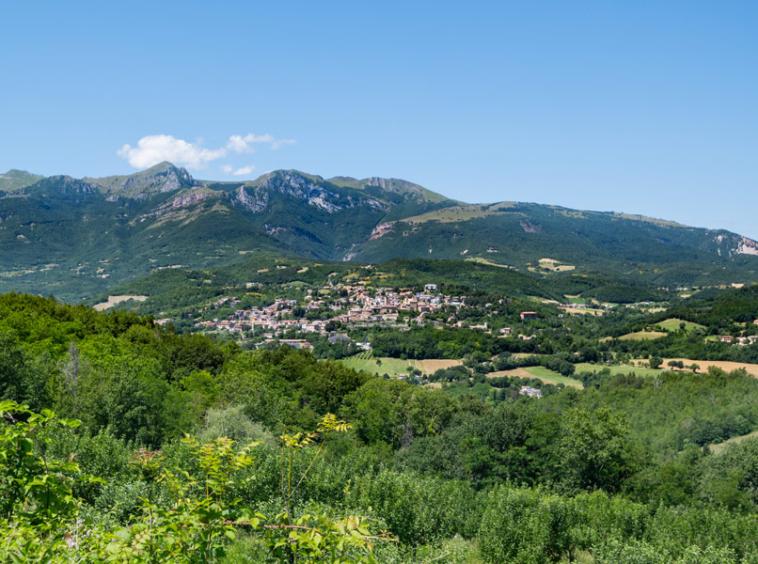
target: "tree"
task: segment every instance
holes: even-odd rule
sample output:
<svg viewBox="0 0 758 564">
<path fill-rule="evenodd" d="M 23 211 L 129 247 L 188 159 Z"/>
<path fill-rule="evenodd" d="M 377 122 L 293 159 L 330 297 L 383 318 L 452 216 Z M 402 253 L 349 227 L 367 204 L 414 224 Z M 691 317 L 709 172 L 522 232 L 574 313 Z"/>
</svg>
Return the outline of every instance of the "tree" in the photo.
<svg viewBox="0 0 758 564">
<path fill-rule="evenodd" d="M 562 474 L 561 478 L 570 489 L 601 489 L 612 492 L 621 490 L 626 479 L 634 474 L 638 467 L 640 457 L 637 446 L 631 437 L 631 429 L 624 415 L 609 408 L 602 408 L 592 413 L 582 409 L 571 410 L 567 414 L 559 447 Z"/>
<path fill-rule="evenodd" d="M 654 357 L 650 357 L 649 362 L 648 360 L 650 368 L 654 369 L 658 369 L 663 363 L 663 359 L 659 357 L 653 356 Z"/>
</svg>

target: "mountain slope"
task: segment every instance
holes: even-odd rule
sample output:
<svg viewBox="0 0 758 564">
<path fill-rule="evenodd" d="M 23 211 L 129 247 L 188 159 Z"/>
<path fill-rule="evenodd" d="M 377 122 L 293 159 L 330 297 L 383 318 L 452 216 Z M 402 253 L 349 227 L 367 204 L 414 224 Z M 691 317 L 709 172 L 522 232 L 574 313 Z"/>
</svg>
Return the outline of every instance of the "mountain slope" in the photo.
<svg viewBox="0 0 758 564">
<path fill-rule="evenodd" d="M 172 163 L 164 162 L 143 171 L 128 176 L 113 176 L 101 178 L 85 178 L 84 180 L 96 185 L 100 190 L 112 199 L 120 197 L 143 199 L 155 194 L 169 192 L 182 188 L 193 187 L 196 183 L 186 169 L 175 167 Z"/>
<path fill-rule="evenodd" d="M 361 246 L 353 258 L 364 261 L 380 261 L 399 256 L 419 256 L 419 250 L 425 250 L 424 256 L 431 258 L 475 258 L 549 274 L 559 264 L 563 270 L 602 270 L 640 277 L 666 285 L 721 283 L 736 277 L 754 280 L 758 261 L 753 253 L 755 242 L 727 231 L 692 228 L 664 221 L 612 213 L 578 211 L 552 206 L 516 203 L 501 203 L 490 205 L 460 205 L 408 218 L 385 225 L 375 238 Z"/>
<path fill-rule="evenodd" d="M 45 177 L 39 175 L 33 174 L 26 171 L 12 169 L 4 174 L 0 174 L 0 192 L 12 192 L 29 186 Z"/>
<path fill-rule="evenodd" d="M 14 190 L 0 193 L 0 291 L 15 290 L 57 295 L 70 301 L 86 298 L 163 268 L 201 269 L 233 262 L 245 255 L 258 253 L 306 257 L 314 260 L 380 262 L 395 258 L 422 258 L 467 260 L 513 268 L 537 277 L 569 272 L 577 276 L 630 277 L 648 285 L 699 285 L 758 281 L 758 243 L 727 231 L 690 228 L 671 222 L 621 214 L 578 211 L 552 206 L 507 202 L 473 205 L 451 200 L 415 184 L 395 179 L 335 177 L 329 180 L 292 170 L 272 172 L 250 182 L 220 182 L 196 180 L 184 169 L 165 163 L 129 176 L 75 179 L 61 175 L 42 179 L 18 174 Z"/>
</svg>

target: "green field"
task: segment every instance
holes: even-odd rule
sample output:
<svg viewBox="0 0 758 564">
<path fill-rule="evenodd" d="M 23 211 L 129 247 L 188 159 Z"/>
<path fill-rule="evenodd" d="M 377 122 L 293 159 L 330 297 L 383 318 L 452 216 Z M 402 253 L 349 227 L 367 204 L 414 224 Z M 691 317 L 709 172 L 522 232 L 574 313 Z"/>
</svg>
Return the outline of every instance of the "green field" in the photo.
<svg viewBox="0 0 758 564">
<path fill-rule="evenodd" d="M 409 374 L 409 367 L 420 370 L 425 374 L 432 374 L 437 370 L 443 368 L 449 368 L 463 363 L 459 360 L 447 359 L 410 360 L 405 360 L 386 357 L 374 358 L 371 352 L 363 352 L 340 361 L 347 366 L 356 370 L 367 372 L 371 374 L 378 374 L 382 376 L 386 374 L 391 377 L 396 377 L 400 374 Z"/>
<path fill-rule="evenodd" d="M 619 340 L 651 340 L 663 337 L 667 335 L 667 333 L 651 331 L 638 331 L 638 332 L 626 334 L 619 337 Z"/>
<path fill-rule="evenodd" d="M 568 387 L 583 388 L 582 383 L 575 379 L 567 377 L 541 366 L 536 366 L 534 367 L 526 367 L 522 369 L 528 373 L 546 383 L 557 385 L 562 384 Z"/>
<path fill-rule="evenodd" d="M 490 373 L 487 377 L 492 378 L 502 377 L 535 378 L 541 380 L 542 382 L 555 385 L 562 384 L 568 387 L 573 387 L 579 389 L 583 389 L 583 384 L 578 380 L 566 377 L 556 372 L 540 366 L 534 366 L 532 367 L 522 367 L 514 369 Z"/>
<path fill-rule="evenodd" d="M 671 332 L 675 332 L 680 330 L 680 323 L 684 322 L 685 326 L 685 331 L 689 332 L 695 329 L 701 329 L 705 330 L 707 328 L 705 326 L 695 323 L 674 318 L 671 318 L 657 324 L 656 325 L 666 331 Z"/>
<path fill-rule="evenodd" d="M 663 370 L 659 369 L 654 369 L 627 364 L 623 365 L 608 365 L 585 363 L 575 364 L 576 372 L 577 374 L 587 372 L 598 372 L 606 368 L 609 369 L 612 375 L 623 374 L 628 374 L 632 372 L 639 376 L 651 376 L 660 375 Z"/>
<path fill-rule="evenodd" d="M 396 377 L 400 374 L 408 374 L 408 367 L 413 365 L 413 361 L 389 358 L 365 358 L 351 357 L 340 361 L 345 365 L 356 370 L 367 372 L 371 374 L 377 374 L 380 376 L 386 374 L 391 377 Z M 364 353 L 358 356 L 363 356 L 371 353 Z"/>
</svg>

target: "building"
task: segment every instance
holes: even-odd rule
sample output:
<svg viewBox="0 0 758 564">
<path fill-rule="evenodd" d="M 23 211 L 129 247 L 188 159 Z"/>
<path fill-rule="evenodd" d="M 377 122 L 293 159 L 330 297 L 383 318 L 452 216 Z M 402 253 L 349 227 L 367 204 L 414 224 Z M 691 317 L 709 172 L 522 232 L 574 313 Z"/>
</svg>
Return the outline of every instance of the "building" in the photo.
<svg viewBox="0 0 758 564">
<path fill-rule="evenodd" d="M 281 345 L 288 346 L 292 347 L 296 349 L 303 349 L 308 350 L 312 349 L 311 343 L 305 340 L 301 339 L 280 339 L 279 342 Z"/>
<path fill-rule="evenodd" d="M 538 316 L 537 312 L 529 311 L 525 311 L 520 313 L 520 316 L 521 320 L 532 319 L 530 320 L 535 320 L 539 317 Z"/>
<path fill-rule="evenodd" d="M 519 392 L 519 395 L 524 395 L 537 398 L 542 398 L 542 394 L 541 390 L 530 386 L 522 386 Z"/>
</svg>

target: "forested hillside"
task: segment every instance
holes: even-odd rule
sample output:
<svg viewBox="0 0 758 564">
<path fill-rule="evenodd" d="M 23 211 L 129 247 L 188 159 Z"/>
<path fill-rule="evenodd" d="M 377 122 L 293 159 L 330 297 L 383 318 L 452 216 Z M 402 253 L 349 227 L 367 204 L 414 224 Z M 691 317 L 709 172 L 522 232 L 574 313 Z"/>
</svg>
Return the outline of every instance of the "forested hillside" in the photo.
<svg viewBox="0 0 758 564">
<path fill-rule="evenodd" d="M 654 287 L 704 286 L 758 281 L 758 243 L 729 231 L 693 228 L 667 221 L 620 213 L 579 211 L 546 205 L 512 202 L 469 204 L 452 200 L 415 184 L 398 179 L 337 177 L 329 179 L 292 170 L 272 171 L 253 181 L 223 182 L 196 180 L 184 169 L 165 162 L 131 175 L 77 179 L 66 176 L 43 177 L 14 170 L 0 176 L 0 291 L 16 290 L 51 295 L 76 303 L 163 269 L 201 270 L 230 265 L 242 259 L 295 257 L 314 262 L 383 263 L 397 258 L 467 261 L 519 272 L 536 280 L 571 274 Z"/>
<path fill-rule="evenodd" d="M 648 378 L 601 373 L 586 378 L 586 390 L 545 385 L 542 400 L 519 395 L 515 380 L 500 380 L 504 394 L 484 397 L 374 376 L 286 347 L 247 351 L 236 345 L 155 325 L 152 318 L 118 311 L 108 314 L 27 295 L 0 295 L 0 503 L 2 507 L 0 558 L 3 562 L 348 562 L 546 563 L 550 562 L 641 563 L 757 563 L 758 441 L 745 440 L 715 455 L 708 447 L 714 425 L 731 434 L 754 430 L 758 422 L 758 382 L 743 371 L 671 372 Z"/>
</svg>

